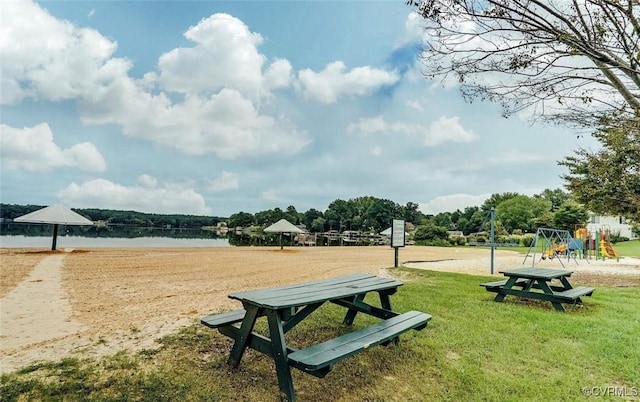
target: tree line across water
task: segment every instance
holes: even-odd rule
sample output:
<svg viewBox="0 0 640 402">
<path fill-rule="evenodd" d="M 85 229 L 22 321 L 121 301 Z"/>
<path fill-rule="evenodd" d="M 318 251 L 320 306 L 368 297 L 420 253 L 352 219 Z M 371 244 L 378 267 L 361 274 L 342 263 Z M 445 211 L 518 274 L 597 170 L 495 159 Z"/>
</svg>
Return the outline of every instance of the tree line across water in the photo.
<svg viewBox="0 0 640 402">
<path fill-rule="evenodd" d="M 301 213 L 292 205 L 285 209 L 277 208 L 252 213 L 238 212 L 226 217 L 171 214 L 152 214 L 139 212 L 102 209 L 73 209 L 78 213 L 95 222 L 95 226 L 66 226 L 63 233 L 91 237 L 126 237 L 159 236 L 193 238 L 213 238 L 226 235 L 219 228 L 230 228 L 229 233 L 235 244 L 242 244 L 241 237 L 256 237 L 268 237 L 261 229 L 283 218 L 294 224 L 303 226 L 311 233 L 354 231 L 365 233 L 379 233 L 389 227 L 393 219 L 402 219 L 413 224 L 412 238 L 420 244 L 443 244 L 449 241 L 449 232 L 457 231 L 466 236 L 487 231 L 490 225 L 489 214 L 494 207 L 496 235 L 504 240 L 509 236 L 535 232 L 538 227 L 549 227 L 572 231 L 578 226 L 586 224 L 589 217 L 587 210 L 573 200 L 571 194 L 558 189 L 547 191 L 531 196 L 508 192 L 492 194 L 481 206 L 470 206 L 460 210 L 435 214 L 425 214 L 419 210 L 419 204 L 410 201 L 403 205 L 387 199 L 365 196 L 347 200 L 337 199 L 330 203 L 324 212 L 313 208 Z M 15 235 L 46 235 L 51 232 L 47 225 L 23 224 L 13 223 L 14 219 L 43 207 L 34 205 L 0 204 L 1 233 Z M 244 228 L 243 234 L 238 234 L 235 228 Z"/>
<path fill-rule="evenodd" d="M 120 237 L 124 238 L 145 237 L 205 238 L 218 237 L 214 229 L 220 222 L 224 222 L 226 218 L 221 217 L 174 214 L 154 214 L 141 212 L 90 208 L 92 209 L 72 209 L 77 213 L 93 221 L 94 226 L 66 226 L 62 229 L 61 234 L 91 237 Z M 0 235 L 25 235 L 29 236 L 48 235 L 52 232 L 49 225 L 29 224 L 12 222 L 16 218 L 45 207 L 36 205 L 0 204 Z"/>
</svg>

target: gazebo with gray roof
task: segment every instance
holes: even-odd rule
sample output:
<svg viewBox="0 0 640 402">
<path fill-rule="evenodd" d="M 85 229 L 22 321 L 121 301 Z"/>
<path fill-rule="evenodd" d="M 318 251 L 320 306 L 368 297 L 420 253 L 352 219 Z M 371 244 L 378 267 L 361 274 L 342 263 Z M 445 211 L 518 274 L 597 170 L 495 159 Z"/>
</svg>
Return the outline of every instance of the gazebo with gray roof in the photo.
<svg viewBox="0 0 640 402">
<path fill-rule="evenodd" d="M 14 219 L 15 222 L 33 223 L 48 224 L 52 224 L 54 229 L 53 234 L 52 246 L 51 250 L 56 250 L 58 230 L 58 225 L 93 225 L 92 221 L 73 211 L 61 205 L 53 205 L 35 211 Z"/>
</svg>

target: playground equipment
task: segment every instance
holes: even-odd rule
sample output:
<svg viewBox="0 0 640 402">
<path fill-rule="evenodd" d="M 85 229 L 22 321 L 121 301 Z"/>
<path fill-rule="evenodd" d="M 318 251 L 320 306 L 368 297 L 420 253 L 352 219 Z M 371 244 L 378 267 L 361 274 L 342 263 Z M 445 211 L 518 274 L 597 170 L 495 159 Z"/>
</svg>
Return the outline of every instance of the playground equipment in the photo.
<svg viewBox="0 0 640 402">
<path fill-rule="evenodd" d="M 609 240 L 609 231 L 603 227 L 600 232 L 596 233 L 596 241 L 599 246 L 598 251 L 595 258 L 602 258 L 603 260 L 607 258 L 615 258 L 619 261 L 619 256 L 616 252 L 612 244 Z"/>
<path fill-rule="evenodd" d="M 573 260 L 578 265 L 576 257 L 583 258 L 584 241 L 580 239 L 576 239 L 572 237 L 570 232 L 566 230 L 561 230 L 549 228 L 538 228 L 533 242 L 530 246 L 523 262 L 524 265 L 528 257 L 532 256 L 532 267 L 535 266 L 537 250 L 540 247 L 541 260 L 551 260 L 556 259 L 564 268 L 563 258 L 566 257 L 567 261 Z"/>
<path fill-rule="evenodd" d="M 595 233 L 595 239 L 585 227 L 577 227 L 574 231 L 574 237 L 568 231 L 555 229 L 543 228 L 538 228 L 534 240 L 531 245 L 523 262 L 525 265 L 527 258 L 533 256 L 532 268 L 535 264 L 538 251 L 542 260 L 557 260 L 564 267 L 563 259 L 566 257 L 567 261 L 573 260 L 578 265 L 578 259 L 583 259 L 587 261 L 594 256 L 596 260 L 610 258 L 614 258 L 619 262 L 620 256 L 616 252 L 610 240 L 610 232 L 607 226 L 603 226 L 599 231 Z"/>
</svg>

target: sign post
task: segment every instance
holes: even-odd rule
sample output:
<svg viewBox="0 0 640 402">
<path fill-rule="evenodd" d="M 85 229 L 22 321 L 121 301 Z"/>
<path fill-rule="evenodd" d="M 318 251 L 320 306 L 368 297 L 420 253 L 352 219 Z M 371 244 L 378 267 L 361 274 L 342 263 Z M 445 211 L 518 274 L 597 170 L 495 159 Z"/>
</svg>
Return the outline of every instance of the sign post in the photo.
<svg viewBox="0 0 640 402">
<path fill-rule="evenodd" d="M 391 245 L 394 249 L 394 267 L 398 267 L 398 261 L 399 247 L 405 247 L 405 220 L 398 220 L 394 219 L 392 222 L 391 239 Z"/>
</svg>

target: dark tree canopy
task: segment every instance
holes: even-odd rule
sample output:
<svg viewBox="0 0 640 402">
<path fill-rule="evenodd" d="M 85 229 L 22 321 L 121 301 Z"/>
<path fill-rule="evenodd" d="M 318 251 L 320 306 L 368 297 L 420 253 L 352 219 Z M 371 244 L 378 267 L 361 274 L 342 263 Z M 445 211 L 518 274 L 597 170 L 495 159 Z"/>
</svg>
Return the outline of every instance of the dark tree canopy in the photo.
<svg viewBox="0 0 640 402">
<path fill-rule="evenodd" d="M 470 101 L 476 99 L 496 101 L 501 104 L 505 117 L 528 108 L 534 118 L 553 119 L 588 127 L 597 127 L 640 115 L 640 3 L 636 0 L 408 0 L 409 4 L 424 18 L 427 41 L 423 56 L 425 76 L 457 81 L 465 98 Z"/>
<path fill-rule="evenodd" d="M 574 232 L 577 227 L 581 227 L 587 222 L 589 215 L 585 208 L 578 204 L 573 202 L 566 202 L 559 207 L 553 218 L 553 227 L 562 230 L 567 230 L 572 233 Z"/>
<path fill-rule="evenodd" d="M 640 222 L 640 121 L 635 121 L 622 127 L 601 129 L 592 134 L 603 146 L 600 150 L 594 151 L 583 149 L 579 149 L 574 156 L 567 157 L 561 164 L 568 168 L 569 173 L 562 177 L 566 183 L 566 187 L 571 191 L 575 198 L 593 212 L 612 215 L 621 215 L 636 222 Z"/>
</svg>

